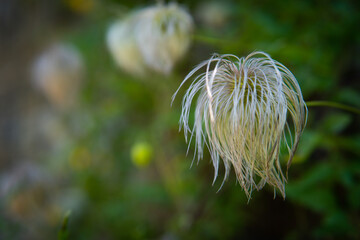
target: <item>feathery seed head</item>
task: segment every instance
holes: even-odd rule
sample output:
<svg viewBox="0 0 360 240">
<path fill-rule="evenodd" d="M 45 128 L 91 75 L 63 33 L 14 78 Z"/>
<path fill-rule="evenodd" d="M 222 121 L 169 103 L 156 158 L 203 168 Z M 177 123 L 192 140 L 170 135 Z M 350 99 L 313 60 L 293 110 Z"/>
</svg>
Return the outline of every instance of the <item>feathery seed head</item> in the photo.
<svg viewBox="0 0 360 240">
<path fill-rule="evenodd" d="M 284 184 L 286 180 L 281 167 L 279 157 L 281 144 L 285 142 L 289 155 L 287 168 L 290 166 L 293 156 L 306 123 L 307 115 L 307 109 L 299 86 L 294 76 L 285 66 L 271 58 L 268 54 L 261 52 L 254 52 L 246 57 L 239 58 L 234 55 L 215 55 L 209 60 L 202 62 L 186 76 L 183 82 L 173 96 L 173 100 L 180 88 L 187 80 L 191 78 L 202 68 L 206 68 L 205 72 L 197 75 L 184 96 L 182 103 L 182 111 L 179 124 L 184 128 L 186 141 L 190 133 L 190 141 L 195 136 L 195 153 L 199 161 L 203 156 L 203 149 L 205 144 L 209 149 L 215 170 L 214 182 L 217 179 L 220 159 L 222 159 L 225 167 L 224 183 L 228 176 L 232 165 L 236 174 L 238 181 L 250 200 L 253 189 L 259 190 L 267 183 L 280 191 L 285 198 L 285 189 Z M 189 127 L 189 117 L 191 106 L 196 95 L 195 119 L 193 127 Z"/>
<path fill-rule="evenodd" d="M 166 5 L 161 4 L 154 6 L 145 8 L 137 11 L 110 27 L 107 38 L 107 44 L 115 59 L 119 65 L 129 72 L 137 75 L 141 75 L 149 69 L 165 74 L 169 74 L 175 64 L 186 52 L 190 44 L 191 34 L 193 27 L 193 21 L 191 17 L 185 10 L 174 3 Z"/>
</svg>

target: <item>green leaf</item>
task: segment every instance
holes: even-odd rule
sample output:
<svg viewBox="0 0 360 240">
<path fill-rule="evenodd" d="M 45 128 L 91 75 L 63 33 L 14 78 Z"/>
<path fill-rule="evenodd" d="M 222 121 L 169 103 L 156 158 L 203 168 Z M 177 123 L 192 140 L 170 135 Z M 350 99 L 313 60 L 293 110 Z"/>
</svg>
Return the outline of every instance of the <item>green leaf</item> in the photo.
<svg viewBox="0 0 360 240">
<path fill-rule="evenodd" d="M 337 112 L 338 113 L 327 116 L 323 122 L 322 127 L 324 129 L 328 132 L 334 133 L 338 133 L 342 131 L 348 126 L 351 121 L 351 117 L 349 114 L 345 113 Z"/>
<path fill-rule="evenodd" d="M 69 218 L 71 214 L 71 211 L 67 211 L 64 217 L 60 231 L 58 233 L 58 240 L 68 240 L 69 238 L 68 224 Z"/>
<path fill-rule="evenodd" d="M 293 201 L 305 206 L 314 211 L 323 213 L 332 212 L 336 207 L 336 201 L 333 194 L 331 186 L 332 182 L 335 177 L 336 171 L 333 169 L 336 169 L 333 164 L 323 163 L 313 168 L 303 177 L 295 182 L 290 182 L 287 187 L 286 192 L 288 197 Z"/>
</svg>

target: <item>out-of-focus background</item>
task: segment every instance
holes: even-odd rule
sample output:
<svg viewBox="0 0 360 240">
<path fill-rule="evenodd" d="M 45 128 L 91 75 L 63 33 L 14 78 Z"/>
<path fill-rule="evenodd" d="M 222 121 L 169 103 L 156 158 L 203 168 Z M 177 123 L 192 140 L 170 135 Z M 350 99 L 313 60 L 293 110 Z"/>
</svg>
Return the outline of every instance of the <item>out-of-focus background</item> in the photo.
<svg viewBox="0 0 360 240">
<path fill-rule="evenodd" d="M 309 119 L 294 161 L 290 169 L 285 201 L 279 194 L 274 200 L 274 190 L 267 186 L 261 191 L 255 192 L 249 202 L 232 174 L 220 191 L 221 178 L 212 187 L 213 169 L 209 155 L 206 151 L 204 159 L 190 168 L 194 149 L 191 144 L 188 155 L 183 133 L 178 130 L 183 90 L 170 108 L 171 97 L 185 76 L 195 65 L 208 58 L 215 52 L 244 56 L 255 50 L 265 51 L 289 68 L 295 75 L 302 89 L 305 100 L 327 100 L 360 107 L 360 6 L 359 1 L 344 0 L 262 1 L 247 0 L 237 1 L 178 1 L 194 18 L 193 40 L 189 50 L 168 75 L 149 73 L 142 77 L 129 74 L 117 66 L 106 44 L 106 35 L 110 25 L 134 10 L 153 5 L 156 1 L 112 0 L 67 0 L 59 1 L 37 0 L 2 0 L 0 6 L 0 239 L 57 239 L 66 212 L 71 211 L 68 227 L 69 239 L 265 239 L 360 239 L 360 117 L 352 113 L 325 107 L 309 108 Z M 57 80 L 48 81 L 49 76 Z"/>
</svg>

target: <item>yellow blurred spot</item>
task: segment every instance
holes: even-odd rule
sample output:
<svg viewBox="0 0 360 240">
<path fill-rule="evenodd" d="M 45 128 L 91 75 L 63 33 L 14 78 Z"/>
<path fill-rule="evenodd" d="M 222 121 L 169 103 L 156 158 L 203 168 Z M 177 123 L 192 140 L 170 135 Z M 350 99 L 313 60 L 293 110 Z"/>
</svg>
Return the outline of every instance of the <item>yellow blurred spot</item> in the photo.
<svg viewBox="0 0 360 240">
<path fill-rule="evenodd" d="M 133 146 L 131 150 L 131 154 L 132 162 L 138 167 L 146 167 L 150 162 L 153 154 L 153 150 L 151 145 L 145 142 L 138 142 Z"/>
<path fill-rule="evenodd" d="M 83 147 L 79 147 L 72 152 L 70 157 L 69 160 L 70 167 L 76 170 L 81 170 L 85 169 L 89 167 L 91 163 L 91 155 L 87 148 Z"/>
<path fill-rule="evenodd" d="M 66 5 L 73 11 L 79 13 L 86 13 L 91 11 L 94 7 L 94 0 L 65 0 Z"/>
</svg>

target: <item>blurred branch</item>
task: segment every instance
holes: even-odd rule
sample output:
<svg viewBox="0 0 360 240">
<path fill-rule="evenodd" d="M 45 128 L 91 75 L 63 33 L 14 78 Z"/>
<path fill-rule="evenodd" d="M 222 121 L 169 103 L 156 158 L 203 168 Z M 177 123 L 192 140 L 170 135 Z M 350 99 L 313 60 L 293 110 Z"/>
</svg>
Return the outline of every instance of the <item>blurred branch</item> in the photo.
<svg viewBox="0 0 360 240">
<path fill-rule="evenodd" d="M 160 79 L 160 82 L 156 85 L 157 89 L 155 90 L 157 93 L 155 99 L 156 105 L 157 107 L 155 116 L 157 116 L 153 123 L 151 127 L 153 130 L 153 140 L 155 149 L 160 149 L 154 158 L 155 165 L 158 170 L 163 183 L 166 190 L 172 199 L 173 203 L 177 210 L 177 211 L 181 212 L 182 206 L 182 202 L 180 198 L 181 192 L 181 186 L 178 174 L 176 168 L 176 164 L 172 155 L 165 146 L 169 143 L 167 138 L 166 140 L 166 133 L 169 129 L 163 127 L 166 116 L 169 116 L 171 109 L 169 105 L 173 93 L 172 90 L 176 89 L 177 81 L 167 81 L 167 85 L 162 83 L 167 79 Z"/>
<path fill-rule="evenodd" d="M 350 106 L 343 104 L 335 102 L 327 101 L 309 101 L 305 104 L 309 107 L 317 107 L 322 106 L 336 108 L 351 112 L 358 114 L 360 114 L 360 109 L 359 109 L 355 107 Z"/>
</svg>

